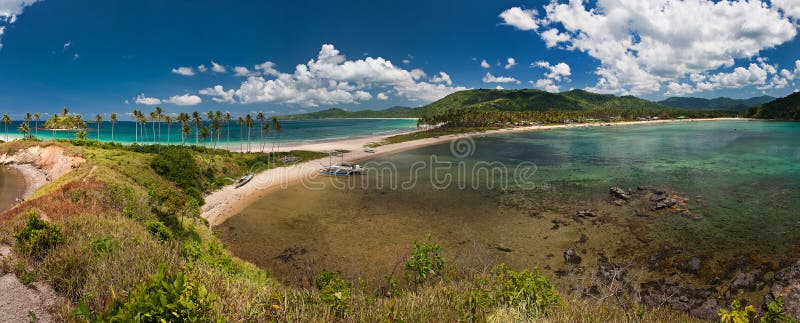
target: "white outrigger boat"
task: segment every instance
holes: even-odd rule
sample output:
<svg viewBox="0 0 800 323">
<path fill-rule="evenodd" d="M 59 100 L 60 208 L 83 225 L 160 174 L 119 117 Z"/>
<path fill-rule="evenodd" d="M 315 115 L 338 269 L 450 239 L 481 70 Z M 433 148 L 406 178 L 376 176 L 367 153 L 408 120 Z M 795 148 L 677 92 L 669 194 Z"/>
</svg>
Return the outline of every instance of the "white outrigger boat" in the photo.
<svg viewBox="0 0 800 323">
<path fill-rule="evenodd" d="M 247 184 L 248 183 L 253 179 L 254 175 L 253 174 L 249 174 L 247 175 L 242 177 L 238 179 L 235 183 L 235 188 L 237 189 Z"/>
<path fill-rule="evenodd" d="M 352 162 L 341 162 L 343 163 L 335 164 L 330 166 L 326 166 L 322 169 L 320 171 L 321 174 L 329 175 L 338 176 L 344 177 L 352 175 L 359 175 L 364 173 L 366 169 L 362 166 Z"/>
</svg>

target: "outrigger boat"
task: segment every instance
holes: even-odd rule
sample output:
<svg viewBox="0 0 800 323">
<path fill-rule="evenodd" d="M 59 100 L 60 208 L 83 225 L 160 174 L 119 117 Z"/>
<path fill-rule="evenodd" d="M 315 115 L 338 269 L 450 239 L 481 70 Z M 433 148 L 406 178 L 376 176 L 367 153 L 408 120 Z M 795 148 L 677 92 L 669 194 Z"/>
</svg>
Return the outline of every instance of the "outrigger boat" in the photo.
<svg viewBox="0 0 800 323">
<path fill-rule="evenodd" d="M 249 174 L 247 175 L 242 177 L 237 180 L 235 184 L 235 188 L 237 188 L 237 189 L 245 185 L 251 181 L 253 179 L 254 175 L 253 174 Z"/>
<path fill-rule="evenodd" d="M 320 170 L 321 174 L 329 175 L 338 176 L 344 177 L 352 175 L 359 175 L 365 173 L 365 168 L 360 165 L 356 164 L 352 162 L 344 162 L 328 166 L 327 166 Z"/>
</svg>

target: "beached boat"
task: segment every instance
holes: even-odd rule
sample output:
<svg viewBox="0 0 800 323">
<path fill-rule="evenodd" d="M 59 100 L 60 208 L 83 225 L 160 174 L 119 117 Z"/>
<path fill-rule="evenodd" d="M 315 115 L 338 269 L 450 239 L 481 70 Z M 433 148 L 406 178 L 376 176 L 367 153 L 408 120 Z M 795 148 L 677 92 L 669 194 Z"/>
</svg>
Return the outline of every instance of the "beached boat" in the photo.
<svg viewBox="0 0 800 323">
<path fill-rule="evenodd" d="M 235 184 L 235 188 L 239 188 L 245 185 L 250 182 L 253 178 L 254 176 L 253 174 L 249 174 L 238 179 Z"/>
<path fill-rule="evenodd" d="M 357 175 L 365 173 L 365 168 L 360 165 L 356 164 L 352 162 L 343 162 L 338 164 L 327 166 L 320 170 L 320 173 L 327 175 L 339 176 L 344 177 L 352 175 Z"/>
<path fill-rule="evenodd" d="M 367 148 L 363 150 L 365 151 L 363 152 L 370 153 L 375 153 L 375 150 L 371 148 Z"/>
</svg>

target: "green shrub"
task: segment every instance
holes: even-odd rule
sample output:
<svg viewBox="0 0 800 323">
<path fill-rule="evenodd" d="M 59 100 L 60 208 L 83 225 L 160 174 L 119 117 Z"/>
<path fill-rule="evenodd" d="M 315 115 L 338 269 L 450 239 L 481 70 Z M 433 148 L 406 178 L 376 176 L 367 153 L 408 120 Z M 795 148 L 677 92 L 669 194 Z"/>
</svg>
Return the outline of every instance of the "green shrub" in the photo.
<svg viewBox="0 0 800 323">
<path fill-rule="evenodd" d="M 160 221 L 149 221 L 145 223 L 146 230 L 155 238 L 160 241 L 164 242 L 172 240 L 174 236 L 171 230 L 165 225 Z"/>
<path fill-rule="evenodd" d="M 112 237 L 107 236 L 105 237 L 99 238 L 92 241 L 91 244 L 92 250 L 95 256 L 103 256 L 108 254 L 119 245 Z"/>
<path fill-rule="evenodd" d="M 23 254 L 35 257 L 43 257 L 48 250 L 63 242 L 64 240 L 60 230 L 57 226 L 44 221 L 38 218 L 36 212 L 32 211 L 29 214 L 29 219 L 25 227 L 15 235 L 17 245 Z"/>
<path fill-rule="evenodd" d="M 182 244 L 181 249 L 181 255 L 187 259 L 192 260 L 196 260 L 202 256 L 203 254 L 202 246 L 196 241 L 187 241 Z"/>
<path fill-rule="evenodd" d="M 338 316 L 342 316 L 349 311 L 348 301 L 351 295 L 352 283 L 341 278 L 336 273 L 323 271 L 318 274 L 315 279 L 315 284 L 320 291 L 320 299 L 331 307 L 331 310 Z"/>
<path fill-rule="evenodd" d="M 201 171 L 189 150 L 181 147 L 171 146 L 162 148 L 160 153 L 155 156 L 151 162 L 151 168 L 158 174 L 168 179 L 173 182 L 190 196 L 202 203 L 203 199 L 203 191 L 201 177 Z"/>
<path fill-rule="evenodd" d="M 95 315 L 84 305 L 79 305 L 74 314 L 90 321 L 113 322 L 207 322 L 224 321 L 224 317 L 217 318 L 214 309 L 215 296 L 209 293 L 203 285 L 197 282 L 191 277 L 186 277 L 182 270 L 174 274 L 169 273 L 165 265 L 161 265 L 157 274 L 151 277 L 149 281 L 131 294 L 125 303 L 115 299 L 110 306 L 108 311 L 99 315 Z"/>
<path fill-rule="evenodd" d="M 757 322 L 762 323 L 785 322 L 798 322 L 785 314 L 784 310 L 783 297 L 779 297 L 767 305 L 767 310 L 762 314 L 760 316 L 754 306 L 750 305 L 743 308 L 741 304 L 738 300 L 734 300 L 731 304 L 731 310 L 719 309 L 718 316 L 721 323 L 740 323 Z"/>
<path fill-rule="evenodd" d="M 500 264 L 494 268 L 490 277 L 478 277 L 476 280 L 479 286 L 471 289 L 468 293 L 465 308 L 467 316 L 472 321 L 486 321 L 486 316 L 494 310 L 503 309 L 511 309 L 517 313 L 521 313 L 531 319 L 547 314 L 553 306 L 558 306 L 563 302 L 555 288 L 546 277 L 536 272 L 524 271 L 514 271 L 504 264 Z"/>
<path fill-rule="evenodd" d="M 408 280 L 418 284 L 422 283 L 431 278 L 442 275 L 446 266 L 444 258 L 442 254 L 442 246 L 435 244 L 421 243 L 414 240 L 414 250 L 405 265 L 405 273 Z"/>
<path fill-rule="evenodd" d="M 546 314 L 551 306 L 556 305 L 561 303 L 561 299 L 554 286 L 549 282 L 548 278 L 536 272 L 525 271 L 514 271 L 504 264 L 500 264 L 493 270 L 494 286 L 494 299 L 496 304 L 501 305 L 524 309 L 531 315 Z"/>
</svg>

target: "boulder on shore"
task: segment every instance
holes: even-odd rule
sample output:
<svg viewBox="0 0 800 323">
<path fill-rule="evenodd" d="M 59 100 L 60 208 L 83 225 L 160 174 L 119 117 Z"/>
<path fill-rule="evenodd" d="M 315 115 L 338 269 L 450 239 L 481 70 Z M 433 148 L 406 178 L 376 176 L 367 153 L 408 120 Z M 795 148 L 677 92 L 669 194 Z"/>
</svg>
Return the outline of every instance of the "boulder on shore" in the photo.
<svg viewBox="0 0 800 323">
<path fill-rule="evenodd" d="M 610 188 L 610 194 L 618 198 L 628 201 L 632 199 L 632 194 L 629 192 L 622 189 L 618 187 L 614 187 Z"/>
</svg>

